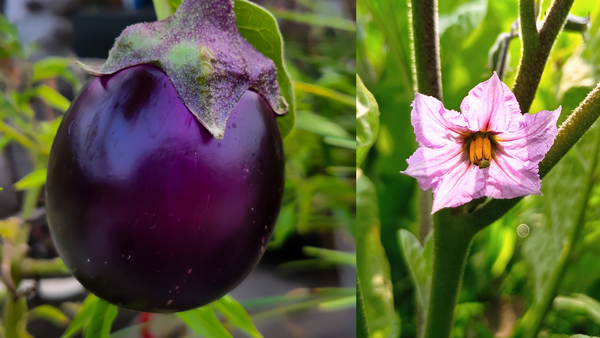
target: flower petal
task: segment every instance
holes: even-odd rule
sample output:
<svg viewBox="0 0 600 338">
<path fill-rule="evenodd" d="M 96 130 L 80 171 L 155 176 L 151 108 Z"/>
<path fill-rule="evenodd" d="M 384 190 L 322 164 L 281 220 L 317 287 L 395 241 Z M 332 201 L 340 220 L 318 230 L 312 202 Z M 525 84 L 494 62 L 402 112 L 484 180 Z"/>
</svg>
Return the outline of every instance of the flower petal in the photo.
<svg viewBox="0 0 600 338">
<path fill-rule="evenodd" d="M 485 131 L 491 131 L 496 133 L 519 129 L 523 124 L 523 118 L 521 114 L 519 105 L 514 95 L 510 90 L 498 77 L 495 72 L 489 80 L 479 84 L 470 91 L 468 95 L 461 103 L 461 111 L 467 123 L 468 127 L 472 132 Z"/>
<path fill-rule="evenodd" d="M 525 162 L 508 154 L 499 152 L 492 160 L 489 167 L 489 175 L 486 181 L 486 196 L 492 197 L 498 199 L 505 199 L 512 198 L 534 194 L 541 195 L 541 180 L 538 174 L 538 167 L 537 163 L 527 161 Z"/>
<path fill-rule="evenodd" d="M 443 175 L 458 165 L 466 160 L 461 147 L 458 143 L 441 148 L 435 148 L 419 147 L 411 157 L 407 161 L 409 165 L 407 169 L 401 173 L 414 177 L 418 180 L 420 187 L 424 190 L 431 188 L 435 189 Z"/>
<path fill-rule="evenodd" d="M 557 134 L 557 128 L 556 124 L 561 112 L 561 106 L 556 111 L 541 111 L 534 115 L 526 114 L 524 116 L 525 124 L 523 128 L 512 132 L 502 133 L 495 136 L 501 149 L 512 157 L 518 158 L 523 161 L 531 161 L 537 164 L 542 160 L 552 145 Z"/>
<path fill-rule="evenodd" d="M 455 207 L 466 203 L 470 201 L 484 196 L 485 192 L 485 175 L 490 168 L 482 169 L 468 161 L 462 161 L 450 171 L 444 175 L 436 190 L 434 188 L 434 196 L 432 214 L 443 208 L 450 207 Z"/>
<path fill-rule="evenodd" d="M 411 105 L 413 108 L 411 114 L 411 120 L 416 137 L 417 142 L 422 146 L 437 148 L 446 146 L 450 144 L 456 144 L 462 132 L 467 132 L 466 126 L 464 120 L 458 112 L 454 111 L 447 111 L 441 102 L 435 98 L 417 93 L 416 92 L 415 99 Z"/>
</svg>

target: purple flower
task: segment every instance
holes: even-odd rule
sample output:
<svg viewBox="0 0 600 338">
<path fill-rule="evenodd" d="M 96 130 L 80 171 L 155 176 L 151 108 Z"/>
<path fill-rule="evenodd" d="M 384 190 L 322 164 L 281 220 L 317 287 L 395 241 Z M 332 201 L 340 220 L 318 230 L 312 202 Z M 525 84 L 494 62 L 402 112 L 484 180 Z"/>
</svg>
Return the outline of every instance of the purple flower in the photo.
<svg viewBox="0 0 600 338">
<path fill-rule="evenodd" d="M 533 194 L 541 195 L 541 180 L 538 174 L 538 165 L 554 142 L 557 132 L 556 124 L 561 110 L 560 106 L 556 111 L 542 111 L 536 114 L 521 114 L 519 105 L 513 93 L 495 74 L 490 79 L 476 86 L 461 103 L 461 113 L 445 109 L 442 103 L 435 98 L 417 93 L 412 105 L 411 119 L 419 147 L 407 161 L 409 165 L 403 173 L 416 178 L 421 188 L 425 190 L 432 188 L 434 195 L 432 213 L 447 207 L 455 207 L 484 196 L 500 199 L 512 198 Z"/>
</svg>

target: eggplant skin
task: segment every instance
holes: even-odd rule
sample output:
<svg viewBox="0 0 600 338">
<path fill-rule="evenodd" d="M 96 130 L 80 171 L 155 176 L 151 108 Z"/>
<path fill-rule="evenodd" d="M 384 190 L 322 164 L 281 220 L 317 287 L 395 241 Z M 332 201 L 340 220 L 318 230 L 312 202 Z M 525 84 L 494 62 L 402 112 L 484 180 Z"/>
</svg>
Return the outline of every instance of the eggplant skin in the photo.
<svg viewBox="0 0 600 338">
<path fill-rule="evenodd" d="M 151 65 L 138 65 L 107 76 L 92 78 L 76 98 L 63 118 L 51 150 L 47 181 L 47 212 L 52 236 L 58 252 L 76 279 L 87 289 L 102 299 L 125 308 L 148 312 L 176 312 L 200 307 L 220 298 L 243 281 L 260 259 L 270 239 L 279 212 L 284 190 L 284 157 L 282 140 L 274 112 L 259 94 L 248 90 L 231 112 L 223 140 L 215 139 L 179 99 L 171 82 L 163 71 Z"/>
</svg>

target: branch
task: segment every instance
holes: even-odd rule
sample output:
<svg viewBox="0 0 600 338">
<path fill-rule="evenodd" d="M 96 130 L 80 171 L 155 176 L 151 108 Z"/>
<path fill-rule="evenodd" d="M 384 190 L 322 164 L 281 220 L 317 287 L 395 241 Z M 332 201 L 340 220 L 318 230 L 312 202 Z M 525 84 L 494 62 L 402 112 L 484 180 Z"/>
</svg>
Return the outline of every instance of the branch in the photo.
<svg viewBox="0 0 600 338">
<path fill-rule="evenodd" d="M 522 42 L 522 53 L 523 55 L 535 53 L 539 45 L 540 40 L 537 29 L 537 20 L 535 4 L 535 0 L 521 0 L 519 3 L 519 10 L 520 34 Z"/>
<path fill-rule="evenodd" d="M 539 43 L 536 46 L 532 29 L 532 15 L 533 17 L 533 24 L 535 28 L 535 5 L 533 0 L 521 0 L 519 12 L 521 23 L 522 42 L 523 44 L 521 58 L 514 84 L 513 91 L 519 103 L 522 112 L 527 113 L 531 106 L 551 50 L 555 40 L 563 26 L 574 0 L 554 0 L 551 5 L 539 31 Z M 538 36 L 537 32 L 534 36 Z"/>
</svg>

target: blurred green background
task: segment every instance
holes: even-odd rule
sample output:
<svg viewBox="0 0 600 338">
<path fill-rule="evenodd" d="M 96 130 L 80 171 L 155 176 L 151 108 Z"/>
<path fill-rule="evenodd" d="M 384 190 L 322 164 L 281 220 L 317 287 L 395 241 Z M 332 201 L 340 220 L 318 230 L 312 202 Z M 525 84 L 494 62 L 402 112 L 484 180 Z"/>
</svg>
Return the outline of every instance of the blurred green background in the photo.
<svg viewBox="0 0 600 338">
<path fill-rule="evenodd" d="M 528 196 L 503 218 L 476 235 L 469 255 L 458 306 L 456 310 L 453 337 L 511 337 L 515 324 L 539 297 L 558 259 L 563 241 L 574 222 L 576 206 L 587 202 L 585 230 L 582 239 L 577 245 L 550 312 L 546 318 L 538 337 L 568 337 L 576 333 L 600 336 L 600 183 L 600 170 L 589 172 L 599 129 L 596 123 L 584 137 L 550 173 L 543 181 L 542 190 L 544 196 Z M 392 300 L 383 293 L 364 297 L 367 310 L 378 315 L 375 333 L 382 337 L 417 337 L 419 318 L 418 304 L 431 262 L 431 243 L 420 234 L 417 223 L 417 181 L 398 172 L 407 168 L 406 160 L 416 149 L 415 137 L 410 122 L 410 104 L 414 98 L 409 37 L 407 2 L 398 0 L 358 0 L 357 11 L 357 72 L 379 105 L 380 122 L 378 139 L 361 166 L 365 177 L 365 184 L 358 183 L 359 223 L 362 219 L 361 207 L 379 208 L 379 212 L 364 224 L 375 232 L 379 231 L 383 250 L 378 250 L 379 243 L 370 242 L 365 250 L 378 254 L 378 268 L 371 267 L 371 276 L 377 276 L 378 285 L 392 285 L 394 314 L 384 303 Z M 518 15 L 517 0 L 487 0 L 457 1 L 439 0 L 439 21 L 444 107 L 459 111 L 461 101 L 475 85 L 488 79 L 493 74 L 487 59 L 500 33 L 509 32 Z M 591 27 L 585 32 L 561 32 L 550 57 L 530 113 L 562 107 L 561 123 L 584 98 L 600 79 L 600 1 L 576 0 L 571 11 L 574 15 L 591 18 Z M 520 56 L 520 42 L 517 36 L 509 45 L 509 63 L 504 81 L 511 88 Z M 583 201 L 583 183 L 590 174 L 594 187 L 589 200 Z M 543 1 L 542 14 L 547 10 L 551 1 Z M 362 267 L 359 253 L 359 274 Z"/>
</svg>

